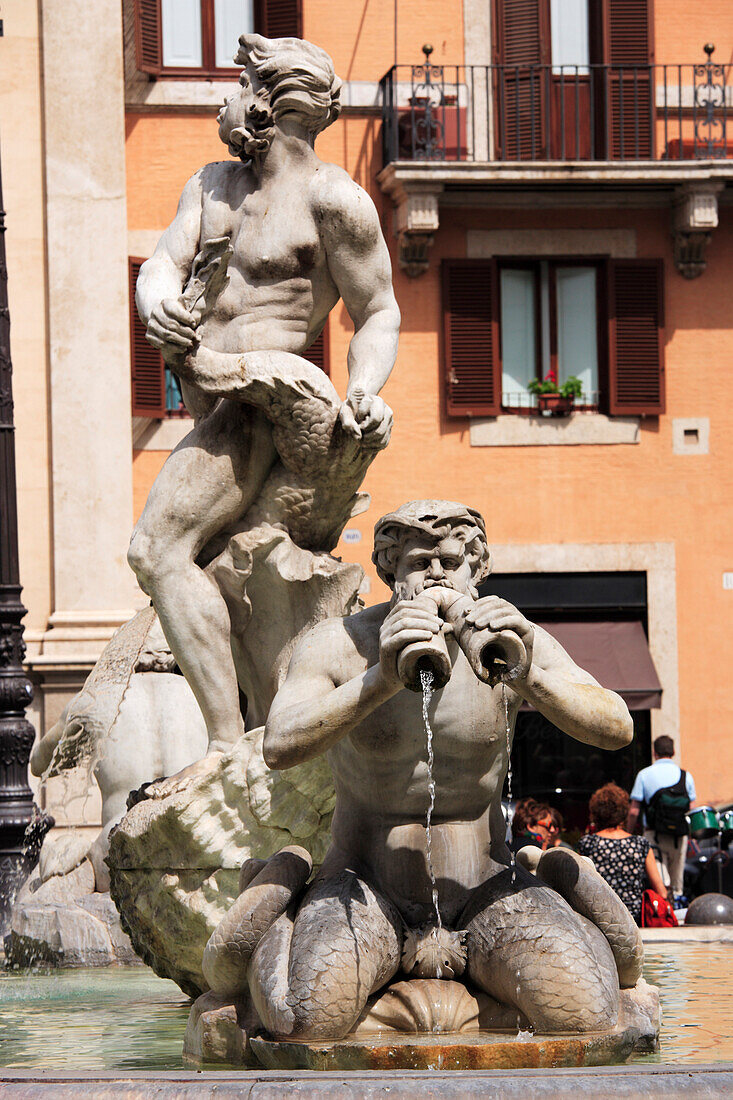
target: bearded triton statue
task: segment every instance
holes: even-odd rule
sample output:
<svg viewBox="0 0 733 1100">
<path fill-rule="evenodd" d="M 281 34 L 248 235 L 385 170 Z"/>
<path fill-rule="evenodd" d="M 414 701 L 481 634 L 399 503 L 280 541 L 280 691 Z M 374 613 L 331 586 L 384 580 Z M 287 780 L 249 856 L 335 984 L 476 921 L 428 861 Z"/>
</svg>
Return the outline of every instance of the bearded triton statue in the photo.
<svg viewBox="0 0 733 1100">
<path fill-rule="evenodd" d="M 524 850 L 519 865 L 511 865 L 501 801 L 516 713 L 526 701 L 568 735 L 603 749 L 619 749 L 632 739 L 632 723 L 624 701 L 580 669 L 554 639 L 501 597 L 477 598 L 477 587 L 491 570 L 484 521 L 475 510 L 448 501 L 417 501 L 382 518 L 376 526 L 373 561 L 393 592 L 392 600 L 343 619 L 325 620 L 300 641 L 270 712 L 264 735 L 264 758 L 273 769 L 286 769 L 327 753 L 337 794 L 329 849 L 313 881 L 308 853 L 291 845 L 267 861 L 252 861 L 242 869 L 242 893 L 209 941 L 203 959 L 203 974 L 214 993 L 246 1000 L 269 1040 L 311 1044 L 387 1028 L 444 1031 L 462 1019 L 494 1028 L 529 1027 L 545 1034 L 606 1032 L 618 1023 L 621 992 L 640 981 L 643 952 L 639 932 L 625 906 L 588 861 L 568 850 Z M 414 690 L 417 670 L 427 671 L 437 687 L 427 709 L 433 735 L 434 766 L 430 777 L 421 696 Z M 435 785 L 430 847 L 426 820 L 431 778 Z M 424 982 L 442 986 L 427 997 Z"/>
</svg>

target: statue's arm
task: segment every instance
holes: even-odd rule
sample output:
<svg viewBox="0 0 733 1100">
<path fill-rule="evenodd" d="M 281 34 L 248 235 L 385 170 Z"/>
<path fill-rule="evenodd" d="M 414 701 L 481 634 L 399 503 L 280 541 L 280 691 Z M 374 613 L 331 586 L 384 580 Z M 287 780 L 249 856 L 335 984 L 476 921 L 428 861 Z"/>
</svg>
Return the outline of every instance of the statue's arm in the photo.
<svg viewBox="0 0 733 1100">
<path fill-rule="evenodd" d="M 351 629 L 360 636 L 357 653 L 362 653 L 378 639 L 378 660 L 364 671 L 350 678 L 346 671 L 353 659 L 355 643 L 348 635 L 342 620 L 328 620 L 315 627 L 297 646 L 291 660 L 286 679 L 273 701 L 267 720 L 264 739 L 264 757 L 270 768 L 288 768 L 327 751 L 383 704 L 404 689 L 397 674 L 397 656 L 402 649 L 413 642 L 428 640 L 442 628 L 434 604 L 411 600 L 361 613 L 350 620 Z"/>
<path fill-rule="evenodd" d="M 354 324 L 355 332 L 350 343 L 347 360 L 349 375 L 347 398 L 356 414 L 356 421 L 363 432 L 374 432 L 385 437 L 378 442 L 383 445 L 389 437 L 392 416 L 377 395 L 389 377 L 397 355 L 400 315 L 392 287 L 391 263 L 375 206 L 365 191 L 339 169 L 329 166 L 319 176 L 317 214 L 329 270 L 338 291 Z"/>
<path fill-rule="evenodd" d="M 630 743 L 633 736 L 633 725 L 627 706 L 618 694 L 599 685 L 591 675 L 576 664 L 558 642 L 545 631 L 535 625 L 532 663 L 526 676 L 512 682 L 511 686 L 523 700 L 529 703 L 561 730 L 579 741 L 605 749 L 619 749 Z"/>
<path fill-rule="evenodd" d="M 268 714 L 263 743 L 264 758 L 270 768 L 286 769 L 326 752 L 346 735 L 370 713 L 394 694 L 397 688 L 385 682 L 378 664 L 340 684 L 338 675 L 339 655 L 345 648 L 344 628 L 340 620 L 319 624 L 296 647 L 284 682 L 277 693 Z"/>
</svg>

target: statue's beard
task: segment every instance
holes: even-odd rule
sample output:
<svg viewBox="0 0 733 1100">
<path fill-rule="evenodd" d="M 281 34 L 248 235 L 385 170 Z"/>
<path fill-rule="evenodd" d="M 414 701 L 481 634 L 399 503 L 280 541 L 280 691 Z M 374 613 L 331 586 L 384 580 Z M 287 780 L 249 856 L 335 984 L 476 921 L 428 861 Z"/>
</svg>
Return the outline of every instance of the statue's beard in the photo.
<svg viewBox="0 0 733 1100">
<path fill-rule="evenodd" d="M 402 581 L 396 581 L 391 602 L 392 606 L 400 600 L 409 600 L 413 599 L 429 589 L 435 587 L 446 588 L 457 592 L 463 595 L 467 595 L 474 599 L 478 599 L 478 591 L 472 583 L 461 585 L 455 584 L 447 578 L 437 580 L 428 579 L 416 582 Z"/>
<path fill-rule="evenodd" d="M 226 140 L 230 155 L 237 157 L 249 166 L 256 165 L 260 163 L 269 150 L 274 134 L 274 126 L 271 109 L 264 102 L 253 105 L 247 113 L 246 124 L 232 129 L 227 136 Z"/>
</svg>

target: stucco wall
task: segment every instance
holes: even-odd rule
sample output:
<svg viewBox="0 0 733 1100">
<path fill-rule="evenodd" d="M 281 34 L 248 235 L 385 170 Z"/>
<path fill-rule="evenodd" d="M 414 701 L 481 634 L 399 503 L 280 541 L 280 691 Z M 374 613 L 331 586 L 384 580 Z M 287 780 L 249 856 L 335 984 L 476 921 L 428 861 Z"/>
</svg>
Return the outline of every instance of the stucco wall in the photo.
<svg viewBox="0 0 733 1100">
<path fill-rule="evenodd" d="M 555 210 L 443 209 L 427 275 L 412 281 L 399 272 L 391 227 L 391 210 L 374 182 L 381 165 L 378 119 L 349 117 L 341 120 L 319 138 L 319 155 L 344 165 L 375 198 L 392 251 L 396 292 L 404 316 L 398 364 L 383 393 L 396 413 L 391 447 L 372 466 L 364 486 L 373 496 L 369 512 L 353 521 L 337 552 L 364 565 L 370 582 L 369 603 L 385 595 L 369 561 L 372 525 L 378 516 L 408 498 L 436 495 L 464 499 L 484 511 L 492 541 L 506 547 L 553 547 L 554 568 L 573 568 L 572 552 L 560 557 L 557 548 L 569 544 L 588 546 L 584 561 L 608 561 L 608 545 L 672 545 L 674 565 L 665 571 L 654 598 L 663 604 L 665 584 L 675 605 L 679 670 L 679 735 L 685 765 L 695 773 L 702 799 L 733 797 L 733 706 L 727 690 L 727 669 L 733 656 L 730 632 L 732 593 L 722 590 L 722 573 L 733 567 L 730 546 L 730 500 L 733 489 L 733 439 L 728 429 L 733 388 L 729 293 L 733 262 L 732 208 L 721 205 L 720 223 L 708 252 L 708 270 L 699 280 L 685 281 L 672 264 L 669 206 Z M 638 444 L 613 446 L 470 447 L 468 420 L 449 420 L 444 417 L 440 384 L 440 259 L 465 255 L 468 230 L 616 230 L 634 234 L 636 255 L 665 259 L 667 414 L 641 423 Z M 171 113 L 128 116 L 127 155 L 129 229 L 162 229 L 172 215 L 183 182 L 203 162 L 223 156 L 212 118 Z M 305 31 L 332 53 L 341 77 L 375 81 L 393 61 L 392 3 L 335 6 L 323 0 L 307 3 Z M 727 59 L 733 43 L 733 12 L 725 0 L 702 5 L 656 0 L 656 61 L 692 62 L 702 58 L 702 43 L 713 40 L 718 58 Z M 401 1 L 399 7 L 399 61 L 419 61 L 422 42 L 432 41 L 435 61 L 462 61 L 460 13 L 450 5 Z M 674 453 L 673 422 L 681 417 L 709 420 L 709 453 Z M 342 393 L 346 386 L 345 357 L 352 326 L 340 305 L 331 316 L 332 378 Z M 135 513 L 139 512 L 166 452 L 142 451 L 134 459 Z"/>
</svg>

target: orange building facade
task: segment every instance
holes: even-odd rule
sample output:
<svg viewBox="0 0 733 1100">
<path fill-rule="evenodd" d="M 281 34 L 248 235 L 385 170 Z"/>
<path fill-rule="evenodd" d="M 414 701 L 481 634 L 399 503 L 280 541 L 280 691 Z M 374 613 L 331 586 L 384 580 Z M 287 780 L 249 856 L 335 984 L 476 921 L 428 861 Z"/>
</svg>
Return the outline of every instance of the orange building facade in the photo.
<svg viewBox="0 0 733 1100">
<path fill-rule="evenodd" d="M 365 567 L 367 603 L 386 595 L 369 559 L 375 519 L 410 498 L 461 499 L 484 513 L 494 554 L 495 590 L 522 599 L 529 615 L 572 632 L 576 658 L 636 701 L 638 748 L 620 771 L 600 757 L 563 749 L 527 716 L 519 754 L 520 792 L 580 800 L 596 780 L 627 777 L 648 760 L 651 737 L 669 733 L 704 802 L 733 801 L 733 705 L 726 672 L 733 660 L 733 554 L 731 547 L 733 436 L 729 429 L 733 383 L 729 275 L 733 277 L 733 78 L 733 9 L 723 0 L 693 6 L 680 0 L 419 0 L 303 1 L 253 5 L 258 26 L 294 28 L 329 52 L 344 83 L 342 116 L 316 141 L 318 156 L 344 166 L 376 203 L 392 256 L 396 297 L 403 316 L 398 360 L 383 395 L 394 411 L 393 440 L 366 475 L 371 508 L 349 524 L 336 553 Z M 184 183 L 200 165 L 227 156 L 216 132 L 216 104 L 227 91 L 227 79 L 210 72 L 216 42 L 204 42 L 219 8 L 203 0 L 202 48 L 174 69 L 161 4 L 122 2 L 126 257 L 144 260 L 171 219 Z M 175 407 L 132 419 L 131 520 L 139 515 L 156 474 L 187 425 Z M 344 393 L 351 322 L 340 304 L 328 319 L 327 367 L 339 392 Z M 563 416 L 542 410 L 530 384 L 554 373 L 562 383 L 578 376 L 582 389 Z M 595 623 L 622 623 L 614 653 L 602 654 Z M 644 642 L 634 681 L 640 628 Z"/>
<path fill-rule="evenodd" d="M 696 8 L 669 0 L 637 5 L 650 27 L 652 70 L 637 53 L 622 80 L 637 81 L 636 126 L 650 115 L 649 91 L 641 85 L 653 75 L 655 148 L 628 149 L 623 161 L 612 156 L 586 161 L 548 156 L 538 143 L 534 159 L 491 161 L 466 184 L 472 150 L 457 160 L 457 139 L 439 134 L 429 162 L 424 147 L 410 148 L 412 120 L 425 123 L 409 66 L 421 64 L 423 43 L 432 43 L 433 82 L 444 82 L 436 96 L 435 129 L 453 111 L 438 99 L 462 94 L 487 73 L 489 110 L 497 74 L 496 21 L 487 19 L 489 4 L 382 2 L 343 6 L 304 0 L 302 33 L 328 50 L 347 85 L 343 116 L 317 140 L 318 155 L 345 167 L 376 202 L 392 253 L 396 295 L 403 315 L 399 359 L 383 394 L 396 414 L 393 441 L 366 476 L 373 506 L 349 526 L 337 553 L 364 566 L 368 579 L 367 602 L 385 595 L 369 560 L 375 518 L 409 498 L 442 497 L 467 501 L 485 514 L 497 570 L 502 573 L 637 574 L 645 580 L 647 605 L 641 616 L 663 692 L 642 737 L 671 731 L 704 800 L 733 798 L 733 709 L 723 671 L 730 655 L 731 593 L 723 584 L 731 565 L 730 534 L 733 445 L 727 428 L 731 357 L 727 273 L 733 261 L 733 228 L 724 202 L 729 167 L 694 145 L 693 64 L 705 62 L 704 43 L 715 42 L 714 58 L 727 59 L 733 49 L 733 12 L 723 3 Z M 451 385 L 446 376 L 445 305 L 440 273 L 445 262 L 487 256 L 572 264 L 587 257 L 658 261 L 661 267 L 663 412 L 613 417 L 583 407 L 563 418 L 502 411 L 496 417 L 448 415 Z M 222 156 L 211 114 L 127 109 L 128 224 L 132 231 L 162 230 L 171 218 L 183 183 L 202 162 Z M 697 184 L 703 197 L 715 191 L 719 223 L 709 235 L 702 275 L 686 278 L 675 261 L 675 209 Z M 399 87 L 397 113 L 409 121 L 393 182 L 385 179 L 383 100 L 376 88 L 375 107 L 347 106 L 391 69 L 395 59 L 395 15 Z M 436 227 L 422 247 L 422 273 L 412 276 L 404 270 L 404 248 L 395 231 L 413 194 L 437 201 Z M 343 307 L 337 306 L 329 322 L 331 376 L 342 393 L 351 325 Z M 134 451 L 134 500 L 137 515 L 167 452 L 161 449 Z M 533 65 L 538 90 L 553 59 L 507 68 L 505 99 Z M 505 3 L 502 14 L 529 27 L 550 5 Z M 567 68 L 567 143 L 575 142 L 575 68 Z M 627 142 L 633 142 L 633 92 L 626 122 Z M 468 101 L 461 141 L 471 145 Z M 668 151 L 688 159 L 665 160 L 665 95 Z M 505 120 L 510 145 L 514 97 Z M 548 608 L 546 614 L 572 615 L 572 609 Z M 421 169 L 410 193 L 410 170 Z M 684 81 L 680 113 L 677 82 Z M 511 182 L 501 173 L 513 166 Z"/>
</svg>

